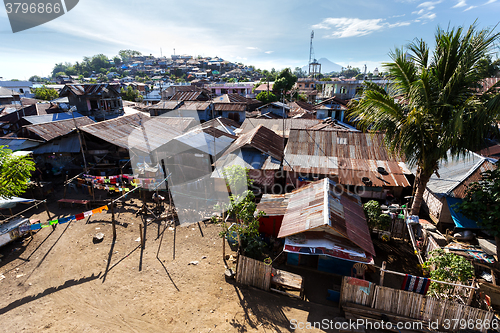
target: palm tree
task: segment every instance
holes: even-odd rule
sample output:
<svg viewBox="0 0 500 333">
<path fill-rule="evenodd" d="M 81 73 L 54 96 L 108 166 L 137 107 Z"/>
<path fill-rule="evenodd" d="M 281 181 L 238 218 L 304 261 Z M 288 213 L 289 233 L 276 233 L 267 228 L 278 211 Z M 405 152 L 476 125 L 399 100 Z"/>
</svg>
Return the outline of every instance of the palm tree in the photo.
<svg viewBox="0 0 500 333">
<path fill-rule="evenodd" d="M 481 146 L 487 133 L 493 129 L 492 125 L 497 119 L 500 108 L 499 97 L 490 100 L 491 94 L 478 94 L 481 80 L 480 61 L 490 54 L 494 44 L 499 39 L 500 34 L 488 29 L 477 30 L 475 23 L 466 30 L 461 27 L 445 31 L 438 27 L 435 37 L 436 48 L 432 52 L 427 43 L 420 39 L 416 39 L 405 48 L 397 49 L 389 54 L 393 62 L 383 64 L 389 72 L 391 83 L 386 90 L 370 82 L 366 83 L 360 100 L 353 104 L 350 118 L 366 130 L 385 132 L 385 143 L 390 151 L 404 158 L 409 165 L 417 167 L 415 198 L 412 205 L 411 214 L 418 215 L 426 186 L 432 174 L 438 174 L 439 160 L 447 158 L 448 154 L 454 157 L 464 154 L 467 150 L 474 150 Z"/>
</svg>

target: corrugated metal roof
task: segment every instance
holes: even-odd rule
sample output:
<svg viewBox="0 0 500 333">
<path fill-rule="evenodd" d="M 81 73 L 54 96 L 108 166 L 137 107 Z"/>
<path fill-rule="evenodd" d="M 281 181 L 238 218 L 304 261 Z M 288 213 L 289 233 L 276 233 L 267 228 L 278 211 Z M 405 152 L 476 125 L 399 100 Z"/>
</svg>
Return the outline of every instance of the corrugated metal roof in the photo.
<svg viewBox="0 0 500 333">
<path fill-rule="evenodd" d="M 148 110 L 173 110 L 177 108 L 183 104 L 185 102 L 178 100 L 170 100 L 166 101 L 161 101 L 158 103 L 146 108 Z"/>
<path fill-rule="evenodd" d="M 266 216 L 281 216 L 285 215 L 286 209 L 288 205 L 289 200 L 292 193 L 288 193 L 279 195 L 273 194 L 263 194 L 263 195 L 256 209 L 256 213 L 262 211 L 266 213 Z"/>
<path fill-rule="evenodd" d="M 289 136 L 289 132 L 291 128 L 298 129 L 306 129 L 318 124 L 322 122 L 322 120 L 316 119 L 292 119 L 288 118 L 283 120 L 284 119 L 253 119 L 247 118 L 243 123 L 240 128 L 240 135 L 247 133 L 260 125 L 272 130 L 272 131 L 281 136 L 283 136 L 283 125 L 285 128 L 285 138 Z"/>
<path fill-rule="evenodd" d="M 84 117 L 76 118 L 75 120 L 71 119 L 56 121 L 45 123 L 26 126 L 24 128 L 30 132 L 35 134 L 44 140 L 48 141 L 58 137 L 69 133 L 75 129 L 75 121 L 78 127 L 82 127 L 87 125 L 94 124 L 94 121 L 88 117 Z"/>
<path fill-rule="evenodd" d="M 247 146 L 248 147 L 252 147 L 277 159 L 282 160 L 283 155 L 283 151 L 284 139 L 275 133 L 271 130 L 261 125 L 258 126 L 258 127 L 245 134 L 241 135 L 228 149 L 223 155 L 226 155 Z"/>
<path fill-rule="evenodd" d="M 215 111 L 224 112 L 246 112 L 247 110 L 247 104 L 241 103 L 214 103 L 214 109 Z"/>
<path fill-rule="evenodd" d="M 72 119 L 74 114 L 74 118 L 79 118 L 84 116 L 77 112 L 73 112 L 73 116 L 72 114 L 68 112 L 69 113 L 54 113 L 50 114 L 33 116 L 27 116 L 22 118 L 32 124 L 39 124 L 63 120 Z"/>
<path fill-rule="evenodd" d="M 232 94 L 224 94 L 220 96 L 214 97 L 213 100 L 214 103 L 224 103 L 222 104 L 229 103 L 236 103 L 247 104 L 254 103 L 254 101 L 238 94 L 234 93 Z"/>
<path fill-rule="evenodd" d="M 0 146 L 7 146 L 7 148 L 13 151 L 23 150 L 38 146 L 43 142 L 26 138 L 3 137 L 0 137 Z"/>
<path fill-rule="evenodd" d="M 189 110 L 204 111 L 211 106 L 211 102 L 203 101 L 186 101 L 177 109 L 182 110 Z"/>
<path fill-rule="evenodd" d="M 144 152 L 149 152 L 154 150 L 169 142 L 178 136 L 182 134 L 182 130 L 192 126 L 196 122 L 193 118 L 161 117 L 150 117 L 141 113 L 137 113 L 132 115 L 124 116 L 86 126 L 81 128 L 82 131 L 97 137 L 103 140 L 124 148 L 140 150 Z"/>
<path fill-rule="evenodd" d="M 68 96 L 72 94 L 79 96 L 99 96 L 105 93 L 114 94 L 112 95 L 120 96 L 120 85 L 118 84 L 98 83 L 100 84 L 70 84 L 66 85 L 61 91 L 59 95 L 60 97 L 64 97 Z"/>
<path fill-rule="evenodd" d="M 210 99 L 206 93 L 202 91 L 188 91 L 184 92 L 180 91 L 174 94 L 171 98 L 171 100 L 192 101 L 197 101 L 195 100 L 203 101 L 207 101 Z"/>
<path fill-rule="evenodd" d="M 361 200 L 358 196 L 335 190 L 336 183 L 327 178 L 321 180 L 310 184 L 292 192 L 283 220 L 278 236 L 278 238 L 282 238 L 307 231 L 324 231 L 335 236 L 346 238 L 368 253 L 375 255 L 375 252 L 362 206 Z"/>
<path fill-rule="evenodd" d="M 202 128 L 216 128 L 222 131 L 230 134 L 235 135 L 235 130 L 239 128 L 240 126 L 237 122 L 231 119 L 226 118 L 222 117 L 217 117 L 219 118 L 212 119 L 201 124 L 197 126 L 198 128 L 198 126 Z"/>
<path fill-rule="evenodd" d="M 339 184 L 364 186 L 368 185 L 362 179 L 367 176 L 372 183 L 370 186 L 380 187 L 385 186 L 410 186 L 399 165 L 399 161 L 396 157 L 389 154 L 383 143 L 383 135 L 348 131 L 326 131 L 298 130 L 292 129 L 285 151 L 285 158 L 284 169 L 288 171 L 326 175 L 337 176 Z M 378 170 L 381 166 L 386 172 L 381 174 Z"/>
<path fill-rule="evenodd" d="M 495 166 L 488 162 L 487 159 L 473 152 L 468 152 L 465 156 L 461 156 L 458 158 L 452 158 L 450 154 L 448 154 L 448 160 L 440 160 L 438 172 L 440 178 L 434 173 L 427 184 L 427 188 L 434 193 L 443 195 L 452 193 L 456 188 L 461 187 L 457 191 L 458 198 L 463 198 L 465 191 L 465 185 L 470 182 L 465 182 L 473 175 L 474 175 L 471 179 L 479 180 L 480 170 L 491 170 L 489 169 Z M 415 172 L 417 170 L 411 170 Z"/>
<path fill-rule="evenodd" d="M 176 137 L 175 140 L 201 151 L 207 154 L 212 155 L 217 155 L 226 150 L 236 138 L 236 137 L 232 135 L 213 128 L 202 129 L 198 128 Z"/>
<path fill-rule="evenodd" d="M 79 140 L 77 135 L 69 135 L 71 136 L 56 139 L 52 140 L 33 149 L 33 154 L 37 155 L 41 154 L 64 153 L 76 153 L 80 152 L 80 147 Z"/>
</svg>

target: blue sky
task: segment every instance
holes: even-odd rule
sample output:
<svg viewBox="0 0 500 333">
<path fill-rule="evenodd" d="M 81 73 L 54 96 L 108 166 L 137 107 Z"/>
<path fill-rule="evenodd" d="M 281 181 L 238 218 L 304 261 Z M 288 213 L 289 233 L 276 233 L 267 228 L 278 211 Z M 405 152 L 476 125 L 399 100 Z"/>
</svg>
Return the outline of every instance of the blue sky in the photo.
<svg viewBox="0 0 500 333">
<path fill-rule="evenodd" d="M 321 1 L 273 0 L 233 1 L 108 0 L 104 1 L 80 0 L 79 4 L 65 15 L 43 25 L 13 34 L 5 10 L 0 10 L 0 77 L 26 79 L 33 75 L 48 75 L 55 63 L 80 61 L 83 57 L 101 53 L 112 57 L 122 49 L 133 49 L 160 57 L 160 48 L 164 55 L 170 56 L 175 48 L 177 54 L 219 56 L 227 60 L 253 65 L 264 69 L 305 66 L 309 57 L 309 45 L 311 29 L 315 31 L 314 48 L 316 58 L 326 58 L 343 66 L 349 65 L 361 68 L 365 63 L 370 72 L 388 59 L 388 53 L 396 47 L 402 46 L 418 36 L 431 43 L 437 26 L 468 26 L 476 20 L 480 28 L 494 27 L 500 20 L 500 0 L 444 0 L 428 1 L 406 0 L 325 0 Z"/>
</svg>

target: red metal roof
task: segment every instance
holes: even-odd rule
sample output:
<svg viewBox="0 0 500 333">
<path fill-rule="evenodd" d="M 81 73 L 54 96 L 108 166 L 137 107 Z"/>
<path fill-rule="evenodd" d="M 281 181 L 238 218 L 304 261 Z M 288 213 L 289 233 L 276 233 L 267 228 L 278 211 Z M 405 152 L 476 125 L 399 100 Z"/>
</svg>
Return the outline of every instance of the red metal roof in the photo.
<svg viewBox="0 0 500 333">
<path fill-rule="evenodd" d="M 361 199 L 356 195 L 339 191 L 334 182 L 327 178 L 310 184 L 292 192 L 289 201 L 278 236 L 278 238 L 282 238 L 308 231 L 323 231 L 337 237 L 342 237 L 349 240 L 368 253 L 375 255 L 375 252 L 362 206 Z"/>
</svg>

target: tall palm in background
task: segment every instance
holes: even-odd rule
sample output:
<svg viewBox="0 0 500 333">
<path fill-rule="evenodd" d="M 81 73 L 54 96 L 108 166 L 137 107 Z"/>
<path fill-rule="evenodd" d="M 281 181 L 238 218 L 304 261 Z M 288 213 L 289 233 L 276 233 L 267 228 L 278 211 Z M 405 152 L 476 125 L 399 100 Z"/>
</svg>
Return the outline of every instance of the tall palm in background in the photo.
<svg viewBox="0 0 500 333">
<path fill-rule="evenodd" d="M 420 39 L 415 40 L 405 48 L 397 49 L 389 54 L 393 62 L 384 64 L 390 75 L 392 82 L 385 90 L 370 82 L 366 82 L 361 99 L 354 103 L 349 117 L 365 129 L 384 132 L 386 144 L 390 151 L 403 157 L 409 165 L 417 167 L 415 198 L 410 213 L 418 215 L 427 183 L 434 172 L 438 174 L 439 160 L 447 158 L 448 154 L 454 157 L 464 154 L 467 150 L 475 150 L 483 145 L 485 136 L 492 131 L 500 113 L 500 98 L 490 93 L 478 94 L 482 78 L 479 68 L 480 61 L 490 54 L 500 34 L 487 29 L 478 30 L 474 24 L 466 30 L 461 27 L 444 31 L 438 27 L 435 37 L 436 48 L 432 52 L 427 43 Z"/>
</svg>

